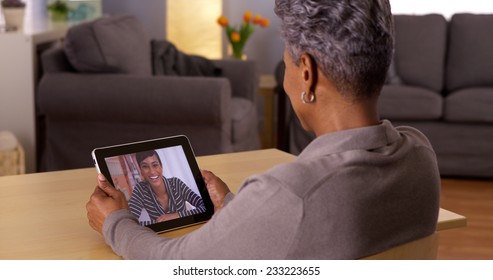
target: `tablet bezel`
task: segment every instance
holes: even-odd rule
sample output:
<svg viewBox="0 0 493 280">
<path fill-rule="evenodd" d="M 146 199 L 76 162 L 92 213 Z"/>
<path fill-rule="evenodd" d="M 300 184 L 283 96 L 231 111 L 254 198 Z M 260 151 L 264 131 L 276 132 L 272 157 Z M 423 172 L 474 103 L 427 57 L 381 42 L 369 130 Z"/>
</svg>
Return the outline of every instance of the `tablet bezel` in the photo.
<svg viewBox="0 0 493 280">
<path fill-rule="evenodd" d="M 98 172 L 103 174 L 113 187 L 114 185 L 111 175 L 105 160 L 106 158 L 136 153 L 141 151 L 156 150 L 177 146 L 181 146 L 203 201 L 206 208 L 205 212 L 145 226 L 159 233 L 193 225 L 204 222 L 210 219 L 214 213 L 214 208 L 198 165 L 193 150 L 187 137 L 183 135 L 176 136 L 161 138 L 112 146 L 96 148 L 92 151 L 92 155 L 95 166 Z"/>
</svg>

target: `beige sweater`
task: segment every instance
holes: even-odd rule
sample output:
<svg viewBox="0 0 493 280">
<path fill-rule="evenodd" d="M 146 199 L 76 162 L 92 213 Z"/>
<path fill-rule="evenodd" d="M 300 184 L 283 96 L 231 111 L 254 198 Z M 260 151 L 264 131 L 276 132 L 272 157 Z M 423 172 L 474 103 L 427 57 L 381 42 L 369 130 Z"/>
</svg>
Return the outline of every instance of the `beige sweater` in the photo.
<svg viewBox="0 0 493 280">
<path fill-rule="evenodd" d="M 294 162 L 280 165 L 264 173 L 247 178 L 236 196 L 206 224 L 196 231 L 177 239 L 167 239 L 138 224 L 128 211 L 118 211 L 111 214 L 103 225 L 103 234 L 106 241 L 117 254 L 129 259 L 356 259 L 379 252 L 402 243 L 426 236 L 435 232 L 439 206 L 440 179 L 435 155 L 426 137 L 418 131 L 409 127 L 394 128 L 389 121 L 383 121 L 380 125 L 331 133 L 317 138 L 304 150 Z"/>
</svg>

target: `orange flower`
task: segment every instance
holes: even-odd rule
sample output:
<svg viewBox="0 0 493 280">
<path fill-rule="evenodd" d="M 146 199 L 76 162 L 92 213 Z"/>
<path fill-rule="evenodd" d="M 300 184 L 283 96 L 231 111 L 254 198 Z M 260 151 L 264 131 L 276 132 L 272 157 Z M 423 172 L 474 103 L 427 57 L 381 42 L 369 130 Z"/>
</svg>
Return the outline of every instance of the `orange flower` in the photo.
<svg viewBox="0 0 493 280">
<path fill-rule="evenodd" d="M 243 20 L 245 21 L 243 22 L 250 22 L 250 21 L 252 17 L 252 13 L 250 11 L 246 11 L 244 14 Z"/>
<path fill-rule="evenodd" d="M 228 20 L 226 16 L 220 16 L 217 20 L 218 24 L 223 27 L 226 27 L 228 24 Z"/>
<path fill-rule="evenodd" d="M 260 24 L 261 20 L 262 22 L 262 17 L 260 15 L 256 15 L 253 19 L 253 23 L 256 24 Z"/>
<path fill-rule="evenodd" d="M 243 57 L 243 50 L 246 43 L 257 27 L 256 25 L 263 27 L 269 26 L 270 21 L 257 14 L 254 18 L 251 11 L 246 11 L 243 16 L 243 22 L 239 25 L 231 26 L 226 16 L 222 16 L 217 19 L 218 24 L 225 29 L 226 36 L 231 46 L 232 52 L 234 57 L 240 59 Z"/>
<path fill-rule="evenodd" d="M 239 42 L 241 38 L 240 33 L 236 32 L 232 32 L 231 35 L 231 41 L 234 42 Z"/>
<path fill-rule="evenodd" d="M 265 28 L 265 27 L 269 26 L 270 22 L 270 20 L 266 18 L 263 18 L 259 23 L 260 26 Z"/>
</svg>

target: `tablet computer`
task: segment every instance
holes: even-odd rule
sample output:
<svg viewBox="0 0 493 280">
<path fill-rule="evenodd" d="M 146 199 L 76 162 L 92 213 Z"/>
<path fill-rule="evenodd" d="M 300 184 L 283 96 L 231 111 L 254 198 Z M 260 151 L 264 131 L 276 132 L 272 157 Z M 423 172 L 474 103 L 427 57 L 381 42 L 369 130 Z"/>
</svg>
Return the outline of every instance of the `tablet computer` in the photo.
<svg viewBox="0 0 493 280">
<path fill-rule="evenodd" d="M 214 208 L 210 198 L 190 144 L 186 136 L 181 135 L 170 137 L 93 149 L 92 156 L 97 170 L 104 175 L 113 186 L 123 192 L 129 204 L 130 211 L 141 224 L 150 228 L 157 232 L 163 232 L 207 221 L 214 214 Z"/>
</svg>

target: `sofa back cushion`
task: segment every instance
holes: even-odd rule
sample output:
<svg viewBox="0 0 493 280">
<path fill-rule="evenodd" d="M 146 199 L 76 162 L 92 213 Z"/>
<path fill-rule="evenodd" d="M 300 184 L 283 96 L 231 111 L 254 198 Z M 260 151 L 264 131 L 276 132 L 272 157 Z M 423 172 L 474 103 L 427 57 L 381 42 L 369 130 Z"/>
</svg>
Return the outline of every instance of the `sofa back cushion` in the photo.
<svg viewBox="0 0 493 280">
<path fill-rule="evenodd" d="M 447 21 L 442 15 L 433 14 L 427 15 L 394 15 L 395 33 L 395 51 L 394 55 L 396 71 L 404 84 L 414 86 L 423 87 L 436 92 L 441 92 L 443 88 L 444 70 L 446 49 Z"/>
<path fill-rule="evenodd" d="M 493 28 L 493 15 L 469 14 L 454 14 L 450 20 L 449 35 L 449 49 L 446 70 L 446 87 L 448 91 L 454 91 L 461 88 L 470 87 L 478 87 L 493 86 L 493 33 L 491 29 Z"/>
<path fill-rule="evenodd" d="M 64 49 L 66 56 L 72 65 L 78 72 L 95 73 L 120 73 L 144 75 L 152 75 L 151 54 L 150 43 L 141 24 L 135 17 L 127 15 L 117 15 L 119 16 L 105 17 L 96 20 L 71 27 L 66 34 Z"/>
</svg>

